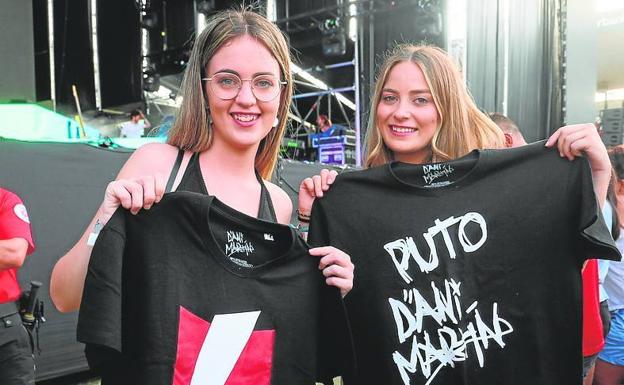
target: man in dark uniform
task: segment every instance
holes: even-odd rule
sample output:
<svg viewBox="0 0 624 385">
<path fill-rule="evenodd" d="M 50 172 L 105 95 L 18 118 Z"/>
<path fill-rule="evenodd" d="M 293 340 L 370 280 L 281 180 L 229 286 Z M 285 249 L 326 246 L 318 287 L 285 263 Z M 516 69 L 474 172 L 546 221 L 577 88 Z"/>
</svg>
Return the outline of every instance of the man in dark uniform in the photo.
<svg viewBox="0 0 624 385">
<path fill-rule="evenodd" d="M 21 291 L 16 277 L 17 269 L 21 267 L 27 255 L 33 252 L 34 248 L 31 233 L 30 223 L 26 209 L 20 198 L 15 194 L 7 190 L 0 188 L 0 385 L 15 385 L 34 384 L 34 361 L 29 334 L 23 326 L 16 301 L 20 298 Z"/>
</svg>

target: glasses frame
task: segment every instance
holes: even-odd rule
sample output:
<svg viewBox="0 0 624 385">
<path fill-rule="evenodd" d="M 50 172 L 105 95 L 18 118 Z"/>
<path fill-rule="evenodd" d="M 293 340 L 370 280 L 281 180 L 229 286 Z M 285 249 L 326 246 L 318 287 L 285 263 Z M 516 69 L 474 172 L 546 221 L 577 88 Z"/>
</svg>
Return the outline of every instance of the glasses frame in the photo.
<svg viewBox="0 0 624 385">
<path fill-rule="evenodd" d="M 232 100 L 236 98 L 239 94 L 243 84 L 243 82 L 248 81 L 250 82 L 250 86 L 253 96 L 258 100 L 265 102 L 269 102 L 273 100 L 280 94 L 279 90 L 274 97 L 268 100 L 265 100 L 258 98 L 255 92 L 255 89 L 252 82 L 255 78 L 263 76 L 267 76 L 267 75 L 259 75 L 253 78 L 249 78 L 245 79 L 242 78 L 236 74 L 228 72 L 219 72 L 212 75 L 214 76 L 201 78 L 202 81 L 211 81 L 218 75 L 223 74 L 232 75 L 238 77 L 241 81 L 240 86 L 236 88 L 238 88 L 238 90 L 234 96 L 230 98 L 224 98 L 220 96 L 216 95 L 219 99 L 224 100 Z M 289 83 L 286 81 L 278 80 L 279 88 L 280 92 L 282 87 Z M 271 76 L 275 75 L 268 75 Z"/>
</svg>

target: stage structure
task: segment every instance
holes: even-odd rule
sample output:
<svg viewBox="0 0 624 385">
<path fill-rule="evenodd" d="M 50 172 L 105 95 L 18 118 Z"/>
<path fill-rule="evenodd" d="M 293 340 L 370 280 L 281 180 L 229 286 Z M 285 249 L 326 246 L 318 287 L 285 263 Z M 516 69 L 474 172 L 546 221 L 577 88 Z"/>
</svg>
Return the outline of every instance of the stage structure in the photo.
<svg viewBox="0 0 624 385">
<path fill-rule="evenodd" d="M 297 1 L 277 0 L 269 1 L 267 7 L 276 18 L 275 22 L 289 37 L 294 51 L 299 54 L 305 70 L 293 72 L 297 75 L 292 112 L 297 122 L 287 134 L 292 140 L 288 143 L 295 147 L 300 146 L 299 139 L 314 135 L 306 124 L 313 112 L 319 113 L 319 106 L 324 104 L 323 98 L 327 96 L 327 114 L 331 119 L 332 103 L 346 120 L 347 129 L 354 129 L 355 163 L 361 165 L 362 147 L 365 131 L 362 123 L 368 120 L 369 96 L 373 88 L 376 60 L 396 42 L 426 42 L 446 49 L 445 12 L 446 0 L 399 0 L 393 1 L 371 0 L 340 0 L 330 1 L 308 0 Z M 349 101 L 354 107 L 345 112 L 345 107 L 349 107 Z M 354 117 L 353 122 L 346 116 L 352 113 Z M 349 84 L 343 84 L 346 78 L 351 79 Z M 352 101 L 344 95 L 353 95 Z M 301 91 L 302 87 L 313 89 Z M 345 68 L 352 69 L 348 73 Z"/>
</svg>

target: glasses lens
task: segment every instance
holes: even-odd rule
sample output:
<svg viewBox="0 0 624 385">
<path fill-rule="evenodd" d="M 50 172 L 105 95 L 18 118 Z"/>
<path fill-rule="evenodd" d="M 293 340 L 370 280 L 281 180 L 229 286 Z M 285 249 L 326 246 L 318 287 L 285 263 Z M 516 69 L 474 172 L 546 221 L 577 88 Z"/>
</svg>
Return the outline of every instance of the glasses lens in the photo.
<svg viewBox="0 0 624 385">
<path fill-rule="evenodd" d="M 228 73 L 217 73 L 212 78 L 210 82 L 210 86 L 214 94 L 221 99 L 226 100 L 236 98 L 242 86 L 242 81 L 237 75 Z M 250 80 L 253 94 L 259 101 L 271 101 L 279 94 L 281 85 L 277 77 L 270 75 L 260 75 Z"/>
<path fill-rule="evenodd" d="M 226 73 L 218 73 L 213 76 L 211 82 L 211 87 L 216 96 L 220 98 L 225 100 L 232 99 L 236 97 L 241 86 L 241 79 L 237 75 Z"/>
<path fill-rule="evenodd" d="M 255 96 L 258 100 L 265 101 L 270 101 L 274 99 L 279 93 L 280 89 L 280 85 L 279 81 L 276 77 L 269 75 L 262 75 L 255 77 L 252 81 L 252 86 L 253 92 Z"/>
</svg>

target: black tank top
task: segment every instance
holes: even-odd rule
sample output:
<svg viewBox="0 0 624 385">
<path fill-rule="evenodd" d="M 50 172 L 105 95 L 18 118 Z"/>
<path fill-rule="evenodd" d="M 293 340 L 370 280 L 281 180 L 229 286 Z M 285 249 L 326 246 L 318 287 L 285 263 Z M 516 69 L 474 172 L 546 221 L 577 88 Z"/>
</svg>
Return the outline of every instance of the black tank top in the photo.
<svg viewBox="0 0 624 385">
<path fill-rule="evenodd" d="M 199 153 L 193 153 L 191 157 L 176 191 L 186 191 L 200 193 L 210 195 L 206 188 L 205 182 L 201 170 L 199 163 Z M 256 170 L 256 176 L 261 188 L 259 210 L 256 218 L 276 223 L 277 219 L 269 193 L 261 177 Z M 171 189 L 170 187 L 177 174 L 184 152 L 185 151 L 179 150 L 177 159 L 169 179 L 167 190 L 168 193 Z"/>
</svg>

